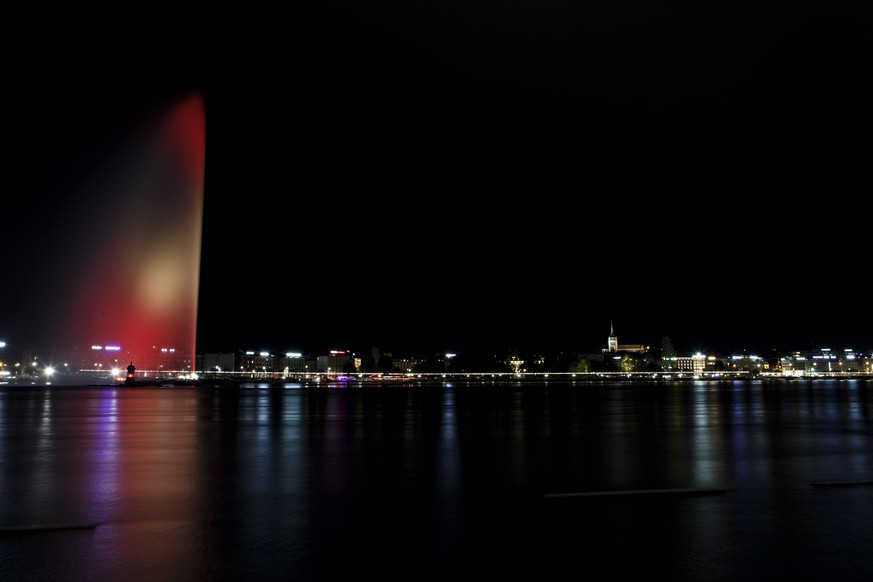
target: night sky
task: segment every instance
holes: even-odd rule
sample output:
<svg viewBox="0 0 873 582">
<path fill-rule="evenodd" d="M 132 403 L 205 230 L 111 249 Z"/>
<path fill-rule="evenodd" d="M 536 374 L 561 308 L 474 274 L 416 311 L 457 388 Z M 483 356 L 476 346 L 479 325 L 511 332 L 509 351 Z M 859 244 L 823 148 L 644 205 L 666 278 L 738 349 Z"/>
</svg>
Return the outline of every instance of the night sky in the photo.
<svg viewBox="0 0 873 582">
<path fill-rule="evenodd" d="M 32 32 L 31 42 L 9 47 L 4 119 L 3 274 L 0 335 L 37 343 L 38 304 L 65 287 L 38 267 L 46 252 L 62 253 L 65 242 L 52 239 L 74 187 L 110 159 L 116 143 L 148 125 L 151 113 L 198 89 L 205 95 L 207 136 L 198 343 L 201 350 L 315 350 L 376 345 L 385 350 L 600 349 L 612 320 L 620 342 L 657 344 L 667 335 L 680 351 L 831 347 L 873 348 L 869 285 L 868 133 L 861 20 L 829 3 L 499 2 L 339 2 L 284 6 L 263 2 L 228 8 L 156 3 L 115 15 L 116 26 L 101 24 L 100 12 L 69 8 L 46 23 L 31 9 L 19 8 L 9 20 Z"/>
</svg>

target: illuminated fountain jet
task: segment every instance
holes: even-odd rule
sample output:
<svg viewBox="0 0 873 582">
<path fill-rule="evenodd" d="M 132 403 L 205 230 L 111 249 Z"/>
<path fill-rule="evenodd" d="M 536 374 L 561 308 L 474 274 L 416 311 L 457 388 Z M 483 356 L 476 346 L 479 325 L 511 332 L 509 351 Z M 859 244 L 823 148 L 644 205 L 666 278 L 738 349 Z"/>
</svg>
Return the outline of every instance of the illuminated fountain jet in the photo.
<svg viewBox="0 0 873 582">
<path fill-rule="evenodd" d="M 95 344 L 120 346 L 120 359 L 137 361 L 140 370 L 166 365 L 194 371 L 205 160 L 205 109 L 202 95 L 197 91 L 159 109 L 143 129 L 120 145 L 104 166 L 63 205 L 64 227 L 54 232 L 57 270 L 62 274 L 52 292 L 52 344 L 88 349 Z"/>
</svg>

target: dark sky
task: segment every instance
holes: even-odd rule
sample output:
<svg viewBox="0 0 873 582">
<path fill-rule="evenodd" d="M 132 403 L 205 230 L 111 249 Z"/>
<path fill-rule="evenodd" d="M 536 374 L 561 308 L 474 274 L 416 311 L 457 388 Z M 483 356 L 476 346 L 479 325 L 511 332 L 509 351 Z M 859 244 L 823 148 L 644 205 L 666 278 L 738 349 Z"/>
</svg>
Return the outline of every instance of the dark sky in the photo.
<svg viewBox="0 0 873 582">
<path fill-rule="evenodd" d="M 20 9 L 11 16 L 33 42 L 10 46 L 4 130 L 8 179 L 3 197 L 5 272 L 21 274 L 13 290 L 5 286 L 1 315 L 15 335 L 29 283 L 37 279 L 40 234 L 36 217 L 112 151 L 114 140 L 138 127 L 153 109 L 194 89 L 204 90 L 207 114 L 207 146 L 198 343 L 202 349 L 320 349 L 377 345 L 385 349 L 599 349 L 613 320 L 621 343 L 657 343 L 667 335 L 680 350 L 840 347 L 870 348 L 868 165 L 868 125 L 860 19 L 830 3 L 500 2 L 339 2 L 300 4 L 258 3 L 232 6 L 149 3 L 117 15 L 114 27 L 79 7 L 46 20 L 33 9 Z M 20 235 L 15 218 L 24 216 L 28 231 Z"/>
</svg>

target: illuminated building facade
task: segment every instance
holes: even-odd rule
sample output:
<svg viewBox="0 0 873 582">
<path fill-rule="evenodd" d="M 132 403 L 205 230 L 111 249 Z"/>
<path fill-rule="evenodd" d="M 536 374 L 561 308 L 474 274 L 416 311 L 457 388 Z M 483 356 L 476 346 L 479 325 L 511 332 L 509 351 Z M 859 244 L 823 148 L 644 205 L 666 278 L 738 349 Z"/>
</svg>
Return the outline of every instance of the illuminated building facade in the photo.
<svg viewBox="0 0 873 582">
<path fill-rule="evenodd" d="M 614 352 L 618 351 L 618 339 L 614 332 L 613 322 L 611 320 L 610 325 L 610 333 L 607 339 L 607 347 L 606 351 L 610 352 Z"/>
<path fill-rule="evenodd" d="M 346 371 L 346 367 L 350 365 L 356 368 L 360 367 L 360 358 L 355 358 L 353 354 L 344 350 L 332 350 L 326 355 L 318 356 L 316 360 L 316 371 L 329 373 Z"/>
<path fill-rule="evenodd" d="M 860 374 L 870 374 L 873 370 L 870 356 L 852 349 L 834 350 L 827 348 L 817 350 L 793 353 L 780 359 L 781 371 L 783 375 L 794 376 L 834 376 Z"/>
<path fill-rule="evenodd" d="M 619 346 L 618 339 L 614 332 L 613 322 L 610 322 L 610 333 L 607 339 L 607 347 L 602 351 L 607 352 L 616 352 L 620 351 L 624 352 L 645 353 L 650 351 L 650 346 L 641 344 L 626 344 Z"/>
</svg>

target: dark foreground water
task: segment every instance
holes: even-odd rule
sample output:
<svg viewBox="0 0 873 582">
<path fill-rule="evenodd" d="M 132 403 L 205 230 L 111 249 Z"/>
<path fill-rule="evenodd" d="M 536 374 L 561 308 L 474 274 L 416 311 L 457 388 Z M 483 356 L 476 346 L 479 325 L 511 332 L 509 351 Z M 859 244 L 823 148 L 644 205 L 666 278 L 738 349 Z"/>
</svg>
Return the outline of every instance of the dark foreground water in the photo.
<svg viewBox="0 0 873 582">
<path fill-rule="evenodd" d="M 498 384 L 371 387 L 361 388 L 244 385 L 237 388 L 5 387 L 0 393 L 0 580 L 175 581 L 228 580 L 442 580 L 467 579 L 608 580 L 873 580 L 873 485 L 862 482 L 873 479 L 873 382 L 856 380 L 765 383 L 751 381 L 642 384 Z M 837 487 L 815 486 L 821 482 L 856 482 Z"/>
</svg>

